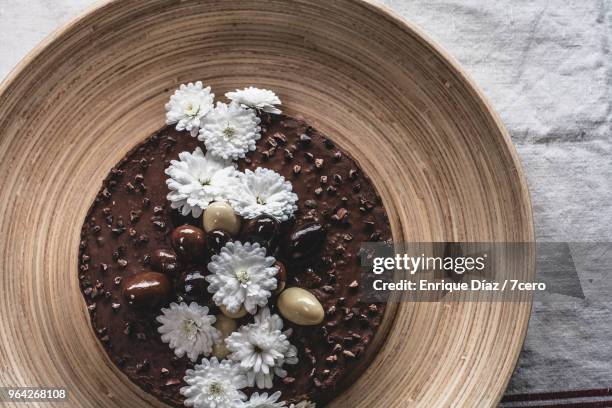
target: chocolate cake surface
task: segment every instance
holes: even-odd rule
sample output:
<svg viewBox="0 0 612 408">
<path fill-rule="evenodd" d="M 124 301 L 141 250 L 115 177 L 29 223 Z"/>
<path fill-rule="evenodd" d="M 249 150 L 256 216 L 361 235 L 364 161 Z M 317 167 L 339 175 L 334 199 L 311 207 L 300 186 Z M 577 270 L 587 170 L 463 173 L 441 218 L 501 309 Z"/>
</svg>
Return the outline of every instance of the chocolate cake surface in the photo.
<svg viewBox="0 0 612 408">
<path fill-rule="evenodd" d="M 255 150 L 236 162 L 239 170 L 263 167 L 274 170 L 291 182 L 298 199 L 298 209 L 292 218 L 280 224 L 277 240 L 267 251 L 286 266 L 286 288 L 299 287 L 310 291 L 323 306 L 324 322 L 313 326 L 301 326 L 284 319 L 284 329 L 291 329 L 290 342 L 297 347 L 299 363 L 282 367 L 289 372 L 285 378 L 275 378 L 271 390 L 244 389 L 248 396 L 254 391 L 281 392 L 283 401 L 296 403 L 303 400 L 313 401 L 322 406 L 336 396 L 363 356 L 383 317 L 385 305 L 359 302 L 360 269 L 359 250 L 362 242 L 391 240 L 391 233 L 387 216 L 373 185 L 353 159 L 326 137 L 301 120 L 285 116 L 261 113 L 261 137 Z M 184 398 L 178 390 L 186 385 L 183 379 L 186 370 L 195 366 L 186 356 L 178 358 L 170 347 L 161 340 L 156 319 L 161 309 L 173 302 L 195 302 L 208 307 L 213 315 L 222 314 L 205 288 L 208 284 L 204 279 L 211 254 L 204 254 L 198 259 L 173 258 L 172 232 L 185 224 L 202 228 L 202 217 L 184 216 L 170 205 L 164 169 L 184 151 L 191 152 L 203 143 L 186 133 L 167 126 L 137 146 L 110 172 L 90 209 L 82 228 L 79 256 L 79 281 L 91 318 L 93 328 L 111 359 L 129 379 L 164 402 L 182 407 Z M 169 293 L 163 301 L 150 307 L 133 307 L 125 296 L 125 282 L 135 275 L 156 270 L 168 279 L 161 283 Z M 248 220 L 242 220 L 242 230 L 232 240 L 247 241 Z M 277 313 L 277 293 L 268 300 L 271 313 Z M 253 317 L 249 314 L 237 320 L 239 325 L 253 322 Z M 170 254 L 165 264 L 164 251 Z M 297 257 L 295 251 L 307 252 Z"/>
</svg>

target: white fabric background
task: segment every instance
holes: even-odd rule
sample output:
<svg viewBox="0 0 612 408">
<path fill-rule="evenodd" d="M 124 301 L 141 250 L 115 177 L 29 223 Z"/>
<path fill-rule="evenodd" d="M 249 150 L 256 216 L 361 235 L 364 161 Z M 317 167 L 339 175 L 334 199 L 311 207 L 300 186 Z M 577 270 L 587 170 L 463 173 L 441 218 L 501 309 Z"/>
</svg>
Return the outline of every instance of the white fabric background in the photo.
<svg viewBox="0 0 612 408">
<path fill-rule="evenodd" d="M 418 25 L 459 60 L 491 100 L 511 133 L 527 173 L 532 195 L 537 236 L 540 241 L 612 241 L 612 56 L 612 0 L 380 0 L 385 4 Z M 524 351 L 510 387 L 510 393 L 612 386 L 612 352 L 610 345 L 612 322 L 610 292 L 604 292 L 605 298 L 590 296 L 588 289 L 589 275 L 579 275 L 585 287 L 585 297 L 560 304 L 535 306 Z M 0 78 L 4 77 L 17 62 L 46 35 L 92 4 L 93 0 L 0 0 Z M 608 263 L 598 273 L 610 276 Z"/>
</svg>

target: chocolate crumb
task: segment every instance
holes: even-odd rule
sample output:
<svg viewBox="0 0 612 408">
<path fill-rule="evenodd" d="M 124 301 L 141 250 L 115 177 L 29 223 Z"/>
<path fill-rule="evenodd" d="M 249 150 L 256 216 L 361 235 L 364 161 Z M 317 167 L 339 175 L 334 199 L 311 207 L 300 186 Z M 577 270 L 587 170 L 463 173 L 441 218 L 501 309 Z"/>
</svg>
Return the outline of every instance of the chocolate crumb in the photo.
<svg viewBox="0 0 612 408">
<path fill-rule="evenodd" d="M 181 380 L 177 378 L 173 378 L 168 380 L 164 383 L 164 386 L 168 387 L 177 385 L 181 384 Z"/>
<path fill-rule="evenodd" d="M 150 363 L 148 359 L 145 359 L 143 362 L 139 363 L 136 364 L 136 369 L 138 372 L 142 372 L 148 370 L 150 367 Z"/>
<path fill-rule="evenodd" d="M 321 288 L 325 293 L 331 294 L 335 293 L 335 289 L 331 286 L 330 285 L 326 285 Z"/>
<path fill-rule="evenodd" d="M 318 205 L 316 201 L 314 200 L 306 200 L 304 204 L 306 208 L 313 209 L 317 208 Z"/>
<path fill-rule="evenodd" d="M 282 133 L 278 132 L 274 134 L 273 137 L 278 143 L 282 145 L 286 145 L 287 143 L 287 137 Z"/>
<path fill-rule="evenodd" d="M 300 142 L 302 145 L 306 146 L 310 144 L 312 139 L 308 135 L 304 134 L 301 134 L 299 138 Z"/>
</svg>

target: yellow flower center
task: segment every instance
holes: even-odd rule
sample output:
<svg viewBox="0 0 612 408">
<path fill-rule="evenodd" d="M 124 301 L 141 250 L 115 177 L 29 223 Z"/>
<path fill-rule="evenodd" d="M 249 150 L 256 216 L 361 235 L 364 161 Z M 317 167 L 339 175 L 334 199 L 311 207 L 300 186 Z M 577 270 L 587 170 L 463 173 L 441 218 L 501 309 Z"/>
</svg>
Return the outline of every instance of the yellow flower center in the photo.
<svg viewBox="0 0 612 408">
<path fill-rule="evenodd" d="M 243 285 L 249 284 L 248 283 L 250 278 L 249 273 L 245 270 L 241 270 L 237 272 L 236 273 L 236 277 L 239 282 Z"/>
<path fill-rule="evenodd" d="M 217 382 L 214 382 L 209 385 L 209 393 L 214 396 L 220 396 L 224 394 L 224 390 L 223 385 Z"/>
<path fill-rule="evenodd" d="M 234 136 L 236 133 L 236 129 L 228 124 L 223 130 L 223 134 L 224 134 L 226 138 L 230 138 Z"/>
<path fill-rule="evenodd" d="M 199 111 L 199 106 L 194 104 L 190 102 L 186 107 L 185 113 L 188 117 L 189 116 L 193 117 L 197 115 Z"/>
<path fill-rule="evenodd" d="M 198 327 L 196 323 L 193 319 L 185 319 L 182 327 L 185 337 L 190 339 L 196 336 L 198 332 Z"/>
</svg>

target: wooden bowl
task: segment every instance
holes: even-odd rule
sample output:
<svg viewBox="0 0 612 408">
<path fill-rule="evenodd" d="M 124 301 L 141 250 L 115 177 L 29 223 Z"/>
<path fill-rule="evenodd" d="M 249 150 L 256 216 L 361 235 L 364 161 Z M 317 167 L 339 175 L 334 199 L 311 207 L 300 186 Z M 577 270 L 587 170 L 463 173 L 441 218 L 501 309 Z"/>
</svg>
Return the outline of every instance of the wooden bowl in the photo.
<svg viewBox="0 0 612 408">
<path fill-rule="evenodd" d="M 109 361 L 92 332 L 77 281 L 77 255 L 81 222 L 106 173 L 130 148 L 164 124 L 164 104 L 177 84 L 201 79 L 220 96 L 227 90 L 252 84 L 277 90 L 288 114 L 300 114 L 356 157 L 378 188 L 388 212 L 395 241 L 530 241 L 534 239 L 528 189 L 515 152 L 497 116 L 457 63 L 410 24 L 370 1 L 338 0 L 127 0 L 105 2 L 54 34 L 27 57 L 0 87 L 0 247 L 2 252 L 0 283 L 0 386 L 66 386 L 72 405 L 84 407 L 163 406 L 126 379 Z M 491 406 L 499 400 L 513 369 L 526 331 L 531 303 L 527 295 L 518 303 L 471 303 L 449 302 L 401 304 L 386 316 L 387 337 L 377 336 L 382 348 L 364 374 L 331 404 L 335 407 Z"/>
</svg>

